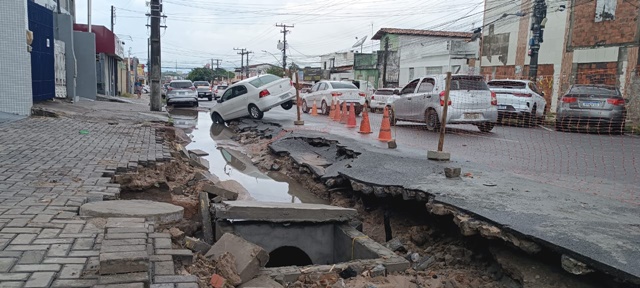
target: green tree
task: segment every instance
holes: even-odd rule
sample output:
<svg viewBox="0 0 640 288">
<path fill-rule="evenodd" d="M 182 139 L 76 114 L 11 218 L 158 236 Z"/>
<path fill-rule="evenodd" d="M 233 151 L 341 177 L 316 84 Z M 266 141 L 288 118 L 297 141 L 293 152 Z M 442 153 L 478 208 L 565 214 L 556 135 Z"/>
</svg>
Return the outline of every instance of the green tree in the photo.
<svg viewBox="0 0 640 288">
<path fill-rule="evenodd" d="M 272 67 L 267 70 L 266 69 L 266 73 L 274 75 L 281 77 L 284 77 L 284 73 L 285 74 L 282 68 L 273 66 L 275 67 Z"/>
<path fill-rule="evenodd" d="M 195 81 L 211 81 L 214 77 L 213 72 L 211 69 L 203 68 L 193 68 L 189 73 L 187 77 L 188 80 Z"/>
</svg>

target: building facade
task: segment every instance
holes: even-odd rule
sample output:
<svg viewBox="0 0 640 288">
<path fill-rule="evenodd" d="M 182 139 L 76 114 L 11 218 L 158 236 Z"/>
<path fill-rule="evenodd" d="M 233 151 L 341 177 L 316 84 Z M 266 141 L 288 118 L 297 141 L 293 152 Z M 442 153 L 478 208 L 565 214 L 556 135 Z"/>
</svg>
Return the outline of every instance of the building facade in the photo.
<svg viewBox="0 0 640 288">
<path fill-rule="evenodd" d="M 21 1 L 4 1 L 0 10 L 0 53 L 0 68 L 0 108 L 0 112 L 25 116 L 30 115 L 33 99 L 31 78 L 31 69 L 30 38 L 34 35 L 29 35 L 27 11 L 27 0 Z"/>
<path fill-rule="evenodd" d="M 640 43 L 639 12 L 640 0 L 548 0 L 546 22 L 538 60 L 537 84 L 544 92 L 551 111 L 555 111 L 559 99 L 572 84 L 602 84 L 617 85 L 625 97 L 633 98 L 640 93 L 638 82 L 638 47 Z M 499 0 L 487 0 L 485 4 L 484 27 L 481 51 L 481 72 L 487 79 L 508 78 L 527 78 L 529 67 L 529 40 L 533 34 L 530 30 L 531 20 L 530 13 L 520 17 L 513 15 L 515 11 L 531 12 L 530 3 L 524 0 L 515 1 L 507 4 Z M 637 107 L 633 107 L 637 101 L 630 101 L 630 116 L 637 118 Z"/>
<path fill-rule="evenodd" d="M 104 26 L 98 25 L 92 25 L 92 32 L 95 36 L 96 72 L 96 86 L 98 94 L 113 96 L 119 95 L 121 91 L 118 88 L 118 64 L 124 60 L 124 51 L 122 43 L 114 33 Z M 84 32 L 88 31 L 88 26 L 85 24 L 74 24 L 74 30 Z"/>
<path fill-rule="evenodd" d="M 472 33 L 461 32 L 439 31 L 408 29 L 382 28 L 373 36 L 372 40 L 380 40 L 380 46 L 378 64 L 382 64 L 380 69 L 384 70 L 385 56 L 387 61 L 386 73 L 387 77 L 386 81 L 387 87 L 398 87 L 402 86 L 415 78 L 427 75 L 449 72 L 461 74 L 476 73 L 474 60 L 477 56 L 479 46 L 477 41 L 471 41 Z M 380 71 L 380 75 L 384 75 L 384 71 Z"/>
</svg>

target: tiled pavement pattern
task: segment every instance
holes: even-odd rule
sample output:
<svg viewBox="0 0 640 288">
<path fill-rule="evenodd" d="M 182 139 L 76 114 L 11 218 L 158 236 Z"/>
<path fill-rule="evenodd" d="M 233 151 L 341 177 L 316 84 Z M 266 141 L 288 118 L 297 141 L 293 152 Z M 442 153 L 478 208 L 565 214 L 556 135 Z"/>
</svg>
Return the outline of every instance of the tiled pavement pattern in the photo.
<svg viewBox="0 0 640 288">
<path fill-rule="evenodd" d="M 99 282 L 103 276 L 99 276 L 100 250 L 105 230 L 77 216 L 79 206 L 89 201 L 100 201 L 118 198 L 119 186 L 110 182 L 110 177 L 118 172 L 135 171 L 139 165 L 150 165 L 170 159 L 170 150 L 150 127 L 81 122 L 76 120 L 57 118 L 29 118 L 0 126 L 0 287 L 91 287 Z M 148 233 L 144 235 L 151 237 L 157 234 Z M 121 284 L 113 287 L 126 287 Z M 167 285 L 158 287 L 174 287 Z"/>
</svg>

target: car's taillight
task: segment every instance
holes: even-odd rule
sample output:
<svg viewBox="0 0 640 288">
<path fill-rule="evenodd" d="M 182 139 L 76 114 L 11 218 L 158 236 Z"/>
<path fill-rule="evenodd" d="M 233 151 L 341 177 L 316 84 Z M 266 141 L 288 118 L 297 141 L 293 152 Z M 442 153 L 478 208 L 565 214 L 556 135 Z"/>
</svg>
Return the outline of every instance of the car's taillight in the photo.
<svg viewBox="0 0 640 288">
<path fill-rule="evenodd" d="M 211 86 L 210 88 L 209 86 L 209 90 L 212 91 L 213 91 Z"/>
<path fill-rule="evenodd" d="M 189 88 L 193 91 L 197 90 L 196 89 L 196 87 L 192 86 Z"/>
<path fill-rule="evenodd" d="M 617 106 L 623 106 L 625 105 L 625 101 L 624 99 L 614 98 L 609 98 L 608 100 L 607 98 L 607 103 Z"/>
<path fill-rule="evenodd" d="M 440 105 L 442 106 L 446 105 L 444 104 L 445 102 L 444 103 L 445 95 L 445 91 L 441 91 L 443 92 L 440 92 L 439 97 L 440 95 Z M 451 106 L 452 103 L 450 99 L 449 100 L 447 104 L 449 106 Z"/>
<path fill-rule="evenodd" d="M 174 89 L 172 87 L 168 87 L 167 90 L 167 91 L 171 91 Z"/>
<path fill-rule="evenodd" d="M 526 93 L 513 93 L 514 96 L 519 97 L 532 97 L 532 94 Z"/>
<path fill-rule="evenodd" d="M 491 105 L 496 106 L 498 105 L 497 101 L 497 97 L 495 92 L 491 91 Z M 530 97 L 530 94 L 529 95 Z"/>
<path fill-rule="evenodd" d="M 371 97 L 372 100 L 376 98 L 375 97 L 373 94 Z"/>
<path fill-rule="evenodd" d="M 575 97 L 563 97 L 562 100 L 563 103 L 575 103 L 577 102 L 577 98 Z"/>
<path fill-rule="evenodd" d="M 340 96 L 343 94 L 339 92 L 332 92 L 331 95 L 335 97 Z"/>
<path fill-rule="evenodd" d="M 294 87 L 293 86 L 293 82 L 294 81 L 290 80 L 290 86 Z"/>
<path fill-rule="evenodd" d="M 262 98 L 270 95 L 270 92 L 266 89 L 259 92 L 259 97 Z"/>
<path fill-rule="evenodd" d="M 217 90 L 216 88 L 215 93 L 218 93 L 218 89 Z"/>
<path fill-rule="evenodd" d="M 358 95 L 362 97 L 365 97 L 367 95 L 363 92 L 359 92 Z"/>
</svg>

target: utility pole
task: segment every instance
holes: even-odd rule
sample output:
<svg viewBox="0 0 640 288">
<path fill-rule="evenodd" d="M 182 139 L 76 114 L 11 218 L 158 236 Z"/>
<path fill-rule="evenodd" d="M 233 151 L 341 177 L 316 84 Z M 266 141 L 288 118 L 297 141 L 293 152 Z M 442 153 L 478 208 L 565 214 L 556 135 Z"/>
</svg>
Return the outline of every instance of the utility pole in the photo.
<svg viewBox="0 0 640 288">
<path fill-rule="evenodd" d="M 151 15 L 150 54 L 151 58 L 149 62 L 151 63 L 150 78 L 151 85 L 150 106 L 151 111 L 161 111 L 162 107 L 161 102 L 161 85 L 160 81 L 161 75 L 161 53 L 160 30 L 161 7 L 160 0 L 151 0 L 150 5 Z"/>
<path fill-rule="evenodd" d="M 529 43 L 530 47 L 529 56 L 530 54 L 529 75 L 529 80 L 535 81 L 537 77 L 538 65 L 538 60 L 540 45 L 543 41 L 543 32 L 546 22 L 546 14 L 547 6 L 545 0 L 535 0 L 533 16 L 532 22 L 531 29 L 533 35 Z"/>
<path fill-rule="evenodd" d="M 389 44 L 389 40 L 387 36 L 385 39 L 385 47 L 383 61 L 383 80 L 382 78 L 383 84 L 383 88 L 386 88 L 387 86 L 387 68 L 388 56 Z"/>
<path fill-rule="evenodd" d="M 244 67 L 244 55 L 248 53 L 245 48 L 239 49 L 241 48 L 234 48 L 234 50 L 239 51 L 241 51 L 236 54 L 241 55 L 241 65 L 240 78 L 243 79 Z M 248 61 L 248 58 L 247 59 Z"/>
<path fill-rule="evenodd" d="M 215 76 L 215 74 L 219 68 L 219 65 L 222 60 L 223 59 L 211 59 L 211 68 L 214 72 L 213 74 L 215 79 L 218 79 L 219 81 L 218 77 Z M 216 67 L 214 71 L 213 65 L 213 61 L 216 61 Z"/>
<path fill-rule="evenodd" d="M 115 8 L 112 4 L 111 6 L 111 32 L 114 32 L 115 16 Z"/>
<path fill-rule="evenodd" d="M 289 28 L 294 28 L 294 25 L 278 24 L 276 24 L 276 27 L 280 27 L 284 29 L 279 32 L 283 33 L 283 43 L 282 47 L 283 57 L 282 63 L 283 67 L 283 73 L 284 71 L 286 76 L 286 61 L 287 57 L 286 54 L 287 44 L 286 35 L 291 31 L 286 29 Z"/>
<path fill-rule="evenodd" d="M 249 69 L 250 71 L 249 58 L 249 54 L 254 53 L 250 51 L 245 52 L 246 54 L 246 77 L 249 78 L 250 74 L 250 73 Z"/>
<path fill-rule="evenodd" d="M 128 93 L 132 93 L 131 84 L 131 75 L 130 71 L 131 67 L 131 47 L 129 47 L 128 52 L 127 62 L 126 71 L 126 92 Z"/>
</svg>

